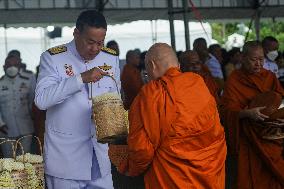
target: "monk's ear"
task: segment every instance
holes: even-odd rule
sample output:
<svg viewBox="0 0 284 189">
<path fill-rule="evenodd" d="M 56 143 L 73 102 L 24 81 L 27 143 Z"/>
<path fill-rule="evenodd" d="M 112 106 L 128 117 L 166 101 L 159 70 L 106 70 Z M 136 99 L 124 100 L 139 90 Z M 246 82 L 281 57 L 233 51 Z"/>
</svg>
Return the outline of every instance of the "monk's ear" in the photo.
<svg viewBox="0 0 284 189">
<path fill-rule="evenodd" d="M 152 59 L 149 63 L 150 67 L 151 70 L 155 70 L 156 69 L 156 65 L 154 61 Z"/>
</svg>

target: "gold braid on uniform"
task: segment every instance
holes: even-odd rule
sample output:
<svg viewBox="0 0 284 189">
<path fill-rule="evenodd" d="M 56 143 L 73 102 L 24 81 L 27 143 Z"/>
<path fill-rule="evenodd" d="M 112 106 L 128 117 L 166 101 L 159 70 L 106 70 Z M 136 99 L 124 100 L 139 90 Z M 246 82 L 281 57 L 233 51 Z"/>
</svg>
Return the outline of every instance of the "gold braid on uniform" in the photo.
<svg viewBox="0 0 284 189">
<path fill-rule="evenodd" d="M 63 45 L 58 46 L 54 47 L 53 47 L 49 49 L 48 48 L 48 52 L 51 54 L 49 55 L 54 55 L 62 53 L 67 51 L 67 47 Z"/>
<path fill-rule="evenodd" d="M 102 47 L 101 49 L 102 51 L 115 56 L 118 56 L 117 52 L 114 50 L 106 47 Z"/>
</svg>

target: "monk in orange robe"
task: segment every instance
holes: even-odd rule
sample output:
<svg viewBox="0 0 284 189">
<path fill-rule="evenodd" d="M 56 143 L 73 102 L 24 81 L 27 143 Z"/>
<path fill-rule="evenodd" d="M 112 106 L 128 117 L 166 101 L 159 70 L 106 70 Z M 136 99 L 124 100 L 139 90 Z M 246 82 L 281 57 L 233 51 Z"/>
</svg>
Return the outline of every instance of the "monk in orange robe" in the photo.
<svg viewBox="0 0 284 189">
<path fill-rule="evenodd" d="M 216 103 L 201 77 L 194 73 L 182 73 L 179 69 L 179 63 L 173 50 L 169 45 L 162 43 L 157 43 L 152 46 L 147 53 L 145 61 L 148 74 L 151 81 L 143 87 L 135 99 L 131 107 L 129 115 L 128 155 L 128 159 L 122 162 L 119 167 L 119 171 L 130 176 L 134 176 L 144 174 L 145 189 L 183 189 L 190 188 L 223 189 L 225 180 L 225 170 L 226 146 L 224 130 L 220 123 L 218 112 L 216 107 Z"/>
<path fill-rule="evenodd" d="M 211 73 L 206 65 L 202 64 L 198 54 L 196 51 L 193 51 L 189 50 L 182 53 L 180 59 L 181 68 L 182 72 L 193 72 L 198 74 L 204 79 L 205 83 L 209 90 L 211 94 L 215 99 L 218 105 L 219 100 L 220 88 L 212 76 Z"/>
<path fill-rule="evenodd" d="M 262 138 L 259 132 L 260 127 L 259 124 L 263 124 L 263 120 L 267 118 L 267 115 L 262 114 L 260 111 L 266 107 L 247 108 L 249 105 L 253 98 L 258 94 L 270 91 L 274 91 L 284 96 L 284 91 L 275 75 L 271 72 L 263 69 L 263 62 L 264 58 L 262 45 L 255 41 L 250 41 L 245 44 L 243 48 L 243 57 L 242 68 L 238 70 L 234 70 L 227 80 L 223 96 L 222 96 L 220 109 L 226 130 L 228 133 L 228 144 L 229 154 L 236 157 L 238 169 L 237 179 L 235 183 L 233 183 L 235 188 L 240 189 L 284 189 L 284 160 L 281 154 L 283 149 L 283 139 L 269 140 Z"/>
<path fill-rule="evenodd" d="M 127 111 L 129 109 L 134 99 L 143 85 L 144 84 L 141 75 L 140 71 L 138 68 L 140 62 L 140 58 L 138 53 L 135 51 L 131 50 L 127 52 L 126 59 L 126 63 L 127 63 L 124 67 L 121 76 L 121 86 L 123 91 L 124 97 L 124 107 Z"/>
</svg>

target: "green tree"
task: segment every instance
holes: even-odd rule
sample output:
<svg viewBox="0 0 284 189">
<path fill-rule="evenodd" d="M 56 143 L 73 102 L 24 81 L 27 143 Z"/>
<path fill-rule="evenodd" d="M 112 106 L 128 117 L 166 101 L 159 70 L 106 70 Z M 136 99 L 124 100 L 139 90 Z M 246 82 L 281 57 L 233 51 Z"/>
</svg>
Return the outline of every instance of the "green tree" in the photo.
<svg viewBox="0 0 284 189">
<path fill-rule="evenodd" d="M 260 24 L 260 40 L 261 40 L 266 36 L 274 36 L 279 42 L 279 49 L 280 51 L 284 51 L 284 22 L 280 21 L 273 22 L 271 21 L 261 21 Z M 244 35 L 246 35 L 246 33 L 242 33 L 240 30 L 240 24 L 238 28 L 238 23 L 226 23 L 225 26 L 225 32 L 223 32 L 223 28 L 222 23 L 213 23 L 211 24 L 212 30 L 212 37 L 216 40 L 222 45 L 226 42 L 228 36 L 234 33 L 238 33 Z M 247 41 L 248 40 L 255 40 L 256 38 L 254 24 L 252 24 L 252 28 L 249 32 Z M 244 25 L 249 28 L 249 22 L 245 22 Z"/>
</svg>

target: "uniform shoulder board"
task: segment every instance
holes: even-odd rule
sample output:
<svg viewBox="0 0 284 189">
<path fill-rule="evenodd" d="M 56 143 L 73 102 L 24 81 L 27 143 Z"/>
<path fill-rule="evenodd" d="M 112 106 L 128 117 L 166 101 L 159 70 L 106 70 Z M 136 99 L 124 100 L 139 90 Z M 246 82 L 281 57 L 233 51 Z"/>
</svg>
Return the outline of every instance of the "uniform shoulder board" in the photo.
<svg viewBox="0 0 284 189">
<path fill-rule="evenodd" d="M 106 47 L 102 47 L 101 49 L 102 51 L 115 56 L 118 56 L 117 52 L 114 50 Z"/>
<path fill-rule="evenodd" d="M 24 75 L 19 75 L 20 78 L 24 79 L 29 80 L 29 77 L 23 76 Z"/>
<path fill-rule="evenodd" d="M 62 53 L 67 51 L 67 47 L 63 45 L 59 46 L 53 47 L 49 49 L 48 50 L 48 51 L 50 55 L 54 55 Z"/>
</svg>

